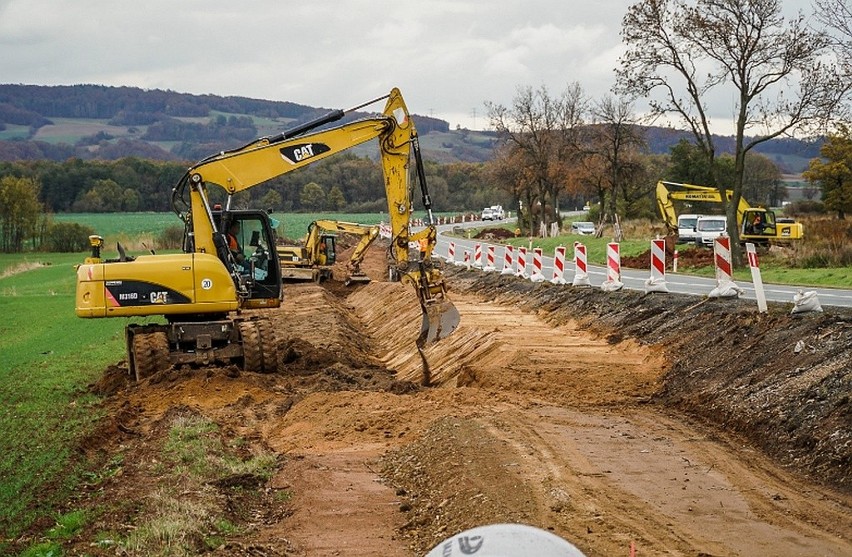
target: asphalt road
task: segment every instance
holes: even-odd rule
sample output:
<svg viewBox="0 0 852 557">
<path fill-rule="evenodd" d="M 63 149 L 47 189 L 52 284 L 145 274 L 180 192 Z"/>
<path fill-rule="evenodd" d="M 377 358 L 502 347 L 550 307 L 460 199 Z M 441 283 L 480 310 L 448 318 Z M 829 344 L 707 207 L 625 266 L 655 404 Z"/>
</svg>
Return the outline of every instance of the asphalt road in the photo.
<svg viewBox="0 0 852 557">
<path fill-rule="evenodd" d="M 764 291 L 767 301 L 794 305 L 794 297 L 799 291 L 816 292 L 820 305 L 827 306 L 852 307 L 852 290 L 846 289 L 772 284 L 764 283 Z M 466 223 L 451 225 L 442 225 L 438 227 L 438 242 L 434 253 L 442 259 L 446 259 L 450 241 L 455 243 L 456 261 L 463 261 L 464 251 L 468 250 L 473 258 L 474 244 L 481 243 L 484 263 L 487 242 L 454 237 L 448 237 L 445 233 L 460 225 L 462 228 L 483 227 L 483 221 L 474 221 Z M 665 283 L 669 292 L 700 296 L 706 296 L 717 287 L 717 281 L 713 279 L 666 272 Z M 622 269 L 621 281 L 627 289 L 646 291 L 646 281 L 650 278 L 650 270 Z M 592 287 L 600 287 L 606 278 L 606 268 L 601 266 L 588 265 L 588 276 Z M 739 298 L 757 300 L 753 283 L 737 280 L 733 282 L 742 289 Z M 569 288 L 575 273 L 572 251 L 569 247 L 566 257 L 564 277 Z M 553 277 L 553 257 L 543 254 L 542 264 L 543 274 L 547 281 Z M 504 251 L 500 245 L 495 250 L 495 265 L 498 273 L 503 267 Z M 531 271 L 532 254 L 527 255 L 528 275 Z"/>
</svg>

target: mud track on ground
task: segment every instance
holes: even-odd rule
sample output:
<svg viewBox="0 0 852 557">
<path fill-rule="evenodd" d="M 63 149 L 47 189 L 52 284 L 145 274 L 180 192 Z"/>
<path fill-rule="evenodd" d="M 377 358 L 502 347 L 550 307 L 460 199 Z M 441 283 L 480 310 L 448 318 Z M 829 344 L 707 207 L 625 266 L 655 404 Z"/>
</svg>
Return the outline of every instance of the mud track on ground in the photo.
<svg viewBox="0 0 852 557">
<path fill-rule="evenodd" d="M 457 531 L 487 523 L 520 522 L 548 529 L 574 543 L 589 556 L 626 555 L 632 542 L 640 555 L 852 555 L 852 499 L 850 495 L 852 314 L 833 310 L 794 319 L 780 306 L 761 316 L 747 303 L 561 287 L 448 268 L 451 295 L 463 318 L 454 336 L 426 349 L 435 387 L 420 388 L 421 366 L 414 344 L 421 321 L 414 293 L 403 285 L 384 282 L 383 250 L 376 246 L 364 266 L 375 282 L 348 290 L 338 283 L 289 285 L 283 308 L 266 312 L 276 325 L 282 357 L 278 373 L 260 376 L 225 367 L 171 369 L 136 385 L 126 380 L 124 364 L 111 367 L 93 389 L 105 395 L 109 418 L 77 451 L 104 471 L 67 506 L 92 509 L 93 520 L 74 540 L 69 555 L 144 555 L 123 543 L 96 543 L 104 531 L 124 540 L 156 511 L 156 491 L 179 490 L 160 465 L 172 422 L 189 414 L 213 421 L 225 447 L 239 458 L 272 453 L 277 463 L 270 478 L 228 475 L 205 486 L 210 536 L 176 542 L 172 554 L 419 556 Z M 237 527 L 222 533 L 221 519 Z"/>
</svg>

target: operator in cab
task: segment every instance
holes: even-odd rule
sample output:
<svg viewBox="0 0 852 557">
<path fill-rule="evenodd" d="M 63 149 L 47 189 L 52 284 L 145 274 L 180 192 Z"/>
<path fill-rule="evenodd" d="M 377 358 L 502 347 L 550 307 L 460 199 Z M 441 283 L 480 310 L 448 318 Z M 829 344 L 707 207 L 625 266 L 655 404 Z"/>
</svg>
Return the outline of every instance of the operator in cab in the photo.
<svg viewBox="0 0 852 557">
<path fill-rule="evenodd" d="M 240 221 L 233 221 L 229 227 L 228 232 L 228 247 L 234 259 L 239 265 L 244 266 L 245 260 L 245 256 L 242 250 L 242 246 L 240 245 L 238 240 L 240 232 Z"/>
</svg>

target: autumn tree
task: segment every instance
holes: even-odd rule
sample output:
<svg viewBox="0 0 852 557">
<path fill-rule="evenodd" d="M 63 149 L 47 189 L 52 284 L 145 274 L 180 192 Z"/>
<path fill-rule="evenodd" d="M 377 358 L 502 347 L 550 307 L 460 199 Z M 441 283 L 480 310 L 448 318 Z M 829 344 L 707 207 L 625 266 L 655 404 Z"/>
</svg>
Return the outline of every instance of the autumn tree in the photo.
<svg viewBox="0 0 852 557">
<path fill-rule="evenodd" d="M 594 125 L 591 129 L 591 149 L 599 158 L 602 174 L 601 190 L 607 197 L 601 197 L 602 216 L 607 215 L 616 223 L 619 212 L 619 199 L 623 202 L 621 215 L 627 217 L 633 204 L 653 191 L 654 184 L 646 182 L 642 173 L 641 152 L 645 145 L 644 134 L 639 125 L 631 103 L 625 99 L 606 96 L 594 104 L 591 111 L 594 119 Z"/>
<path fill-rule="evenodd" d="M 836 211 L 838 219 L 845 219 L 847 213 L 852 212 L 852 134 L 849 127 L 841 125 L 837 133 L 829 135 L 820 152 L 821 157 L 810 160 L 809 169 L 802 174 L 809 182 L 819 184 L 822 190 L 822 199 L 827 210 Z"/>
<path fill-rule="evenodd" d="M 568 86 L 559 96 L 553 97 L 544 86 L 534 90 L 530 87 L 519 88 L 511 107 L 486 102 L 490 123 L 508 148 L 498 151 L 498 155 L 508 157 L 520 165 L 519 176 L 523 177 L 522 188 L 519 199 L 527 199 L 527 206 L 522 208 L 527 211 L 530 236 L 534 235 L 541 222 L 548 226 L 559 219 L 558 195 L 565 187 L 566 167 L 576 163 L 578 156 L 578 136 L 587 108 L 587 100 L 578 83 Z"/>
<path fill-rule="evenodd" d="M 836 73 L 821 62 L 828 43 L 824 33 L 809 28 L 802 13 L 788 21 L 781 14 L 781 0 L 642 0 L 630 7 L 623 20 L 622 36 L 627 48 L 617 71 L 618 87 L 623 92 L 646 98 L 652 116 L 673 117 L 686 125 L 708 162 L 713 187 L 728 188 L 718 177 L 710 102 L 713 97 L 733 98 L 735 134 L 733 200 L 726 208 L 735 263 L 742 264 L 735 211 L 742 196 L 746 154 L 757 145 L 777 137 L 806 131 L 826 122 L 836 104 L 839 87 Z"/>
</svg>

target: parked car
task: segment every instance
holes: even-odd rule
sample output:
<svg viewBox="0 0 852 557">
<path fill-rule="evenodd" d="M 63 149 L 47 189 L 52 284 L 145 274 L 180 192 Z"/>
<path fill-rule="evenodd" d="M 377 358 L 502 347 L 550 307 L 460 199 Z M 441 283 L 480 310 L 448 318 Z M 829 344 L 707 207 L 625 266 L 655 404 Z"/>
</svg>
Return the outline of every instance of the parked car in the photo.
<svg viewBox="0 0 852 557">
<path fill-rule="evenodd" d="M 693 214 L 683 214 L 678 216 L 677 222 L 678 228 L 678 243 L 695 243 L 698 236 L 696 228 L 698 218 L 703 215 Z"/>
<path fill-rule="evenodd" d="M 576 222 L 572 222 L 571 226 L 571 230 L 572 234 L 587 235 L 595 235 L 595 226 L 593 222 L 583 221 L 578 221 Z"/>
<path fill-rule="evenodd" d="M 492 209 L 490 208 L 484 208 L 481 214 L 481 220 L 485 221 L 486 220 L 495 220 L 495 217 Z"/>
<path fill-rule="evenodd" d="M 724 216 L 712 215 L 710 216 L 699 216 L 696 223 L 696 234 L 697 236 L 695 241 L 699 246 L 712 247 L 715 239 L 725 233 L 727 229 L 727 218 Z"/>
</svg>

